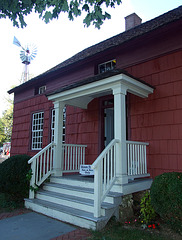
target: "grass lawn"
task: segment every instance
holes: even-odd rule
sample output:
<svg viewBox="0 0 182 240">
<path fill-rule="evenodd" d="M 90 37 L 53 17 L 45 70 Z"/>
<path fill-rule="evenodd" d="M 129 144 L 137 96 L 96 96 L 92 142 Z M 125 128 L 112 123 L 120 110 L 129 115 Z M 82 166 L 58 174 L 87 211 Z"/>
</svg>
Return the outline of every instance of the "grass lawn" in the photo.
<svg viewBox="0 0 182 240">
<path fill-rule="evenodd" d="M 88 239 L 91 240 L 167 240 L 178 240 L 182 239 L 182 236 L 170 231 L 170 230 L 166 232 L 166 229 L 157 230 L 155 229 L 151 230 L 147 229 L 142 229 L 139 227 L 131 226 L 127 227 L 120 223 L 112 222 L 110 222 L 103 230 L 99 231 L 92 231 L 92 236 Z"/>
</svg>

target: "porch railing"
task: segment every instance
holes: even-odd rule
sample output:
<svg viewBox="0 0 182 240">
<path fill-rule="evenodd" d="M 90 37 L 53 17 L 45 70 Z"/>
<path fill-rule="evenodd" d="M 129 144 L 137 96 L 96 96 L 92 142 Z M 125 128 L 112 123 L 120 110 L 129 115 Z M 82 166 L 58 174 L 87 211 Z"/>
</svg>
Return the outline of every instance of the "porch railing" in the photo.
<svg viewBox="0 0 182 240">
<path fill-rule="evenodd" d="M 116 139 L 113 139 L 103 151 L 95 161 L 92 165 L 92 169 L 94 169 L 94 217 L 100 217 L 101 215 L 101 204 L 104 200 L 107 194 L 110 190 L 114 183 L 116 178 L 116 144 L 120 141 Z"/>
<path fill-rule="evenodd" d="M 147 163 L 146 150 L 146 146 L 150 144 L 149 143 L 130 141 L 128 141 L 126 142 L 127 146 L 127 156 L 128 172 L 128 176 L 133 176 L 135 177 L 145 175 L 147 174 Z"/>
<path fill-rule="evenodd" d="M 33 190 L 36 186 L 40 186 L 50 175 L 52 171 L 53 163 L 53 156 L 54 148 L 55 144 L 52 142 L 34 156 L 27 162 L 30 164 L 31 164 L 32 176 L 30 182 L 30 188 L 29 198 L 34 198 L 34 190 Z"/>
<path fill-rule="evenodd" d="M 87 146 L 87 145 L 69 144 L 63 144 L 63 157 L 64 161 L 63 168 L 63 172 L 76 172 L 80 170 L 80 166 L 81 164 L 85 164 L 85 150 Z"/>
</svg>

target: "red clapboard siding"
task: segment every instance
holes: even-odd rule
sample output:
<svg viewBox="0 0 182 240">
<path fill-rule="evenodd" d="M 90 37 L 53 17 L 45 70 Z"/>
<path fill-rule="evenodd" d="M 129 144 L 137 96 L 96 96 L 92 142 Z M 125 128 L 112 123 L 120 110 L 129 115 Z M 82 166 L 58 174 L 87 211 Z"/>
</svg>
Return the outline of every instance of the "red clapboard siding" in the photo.
<svg viewBox="0 0 182 240">
<path fill-rule="evenodd" d="M 182 65 L 181 67 L 182 59 L 182 51 L 169 54 L 147 62 L 126 69 L 132 74 L 155 86 L 156 88 L 153 93 L 146 99 L 141 99 L 132 95 L 130 99 L 131 135 L 131 140 L 150 142 L 148 154 L 148 167 L 152 177 L 167 171 L 182 171 L 182 111 Z"/>
</svg>

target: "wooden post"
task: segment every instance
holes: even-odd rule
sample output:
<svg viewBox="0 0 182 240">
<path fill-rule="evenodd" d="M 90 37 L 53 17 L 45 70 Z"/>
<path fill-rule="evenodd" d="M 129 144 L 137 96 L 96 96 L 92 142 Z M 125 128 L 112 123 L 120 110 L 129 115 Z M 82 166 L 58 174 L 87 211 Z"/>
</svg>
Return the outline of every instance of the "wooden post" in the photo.
<svg viewBox="0 0 182 240">
<path fill-rule="evenodd" d="M 56 147 L 55 145 L 53 160 L 53 174 L 56 176 L 62 176 L 62 168 L 64 159 L 63 158 L 62 144 L 63 126 L 63 113 L 64 103 L 60 102 L 54 102 L 55 114 L 55 125 L 54 140 Z"/>
<path fill-rule="evenodd" d="M 127 168 L 127 160 L 126 141 L 126 93 L 126 89 L 119 83 L 114 86 L 113 85 L 114 103 L 114 133 L 115 139 L 119 139 L 120 143 L 116 145 L 116 175 L 119 183 L 124 184 L 124 183 L 128 183 Z"/>
<path fill-rule="evenodd" d="M 35 176 L 36 172 L 35 174 L 36 168 L 36 160 L 34 160 L 31 164 L 32 176 L 30 182 L 29 198 L 30 199 L 34 199 L 35 195 L 35 190 L 34 192 L 35 184 L 35 178 L 36 180 Z"/>
<path fill-rule="evenodd" d="M 100 176 L 101 170 L 101 161 L 98 165 L 98 167 L 94 169 L 94 217 L 98 218 L 99 217 L 101 216 L 101 203 L 102 187 L 102 173 Z"/>
</svg>

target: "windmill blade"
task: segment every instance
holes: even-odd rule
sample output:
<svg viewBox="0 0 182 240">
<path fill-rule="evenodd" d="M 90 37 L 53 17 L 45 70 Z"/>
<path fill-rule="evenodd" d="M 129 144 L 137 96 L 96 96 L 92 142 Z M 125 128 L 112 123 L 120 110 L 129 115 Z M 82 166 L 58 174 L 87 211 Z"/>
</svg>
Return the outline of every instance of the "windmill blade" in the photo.
<svg viewBox="0 0 182 240">
<path fill-rule="evenodd" d="M 21 50 L 20 53 L 20 58 L 22 61 L 23 62 L 26 60 L 26 56 L 25 51 Z"/>
<path fill-rule="evenodd" d="M 21 44 L 18 39 L 14 36 L 13 43 L 14 44 L 19 47 L 22 47 Z"/>
<path fill-rule="evenodd" d="M 30 51 L 29 53 L 30 59 L 31 60 L 32 60 L 36 57 L 37 53 L 37 49 L 36 45 L 32 44 L 28 46 Z"/>
</svg>

